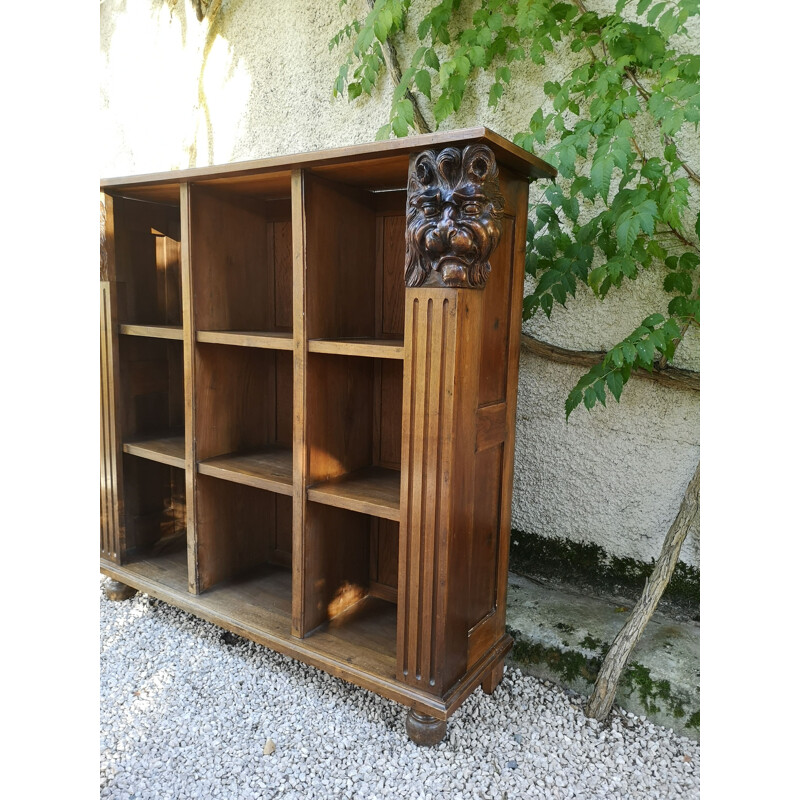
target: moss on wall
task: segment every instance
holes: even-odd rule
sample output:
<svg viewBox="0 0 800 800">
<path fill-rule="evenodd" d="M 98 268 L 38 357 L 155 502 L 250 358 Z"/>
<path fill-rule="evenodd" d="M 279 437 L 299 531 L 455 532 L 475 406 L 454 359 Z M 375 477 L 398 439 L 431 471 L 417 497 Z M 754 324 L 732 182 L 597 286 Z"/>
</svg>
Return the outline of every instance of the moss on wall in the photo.
<svg viewBox="0 0 800 800">
<path fill-rule="evenodd" d="M 589 542 L 578 542 L 556 537 L 546 537 L 513 529 L 511 537 L 510 569 L 528 577 L 569 583 L 599 591 L 628 597 L 635 602 L 654 566 L 654 560 L 646 562 L 630 558 L 610 555 L 600 545 Z M 661 603 L 668 610 L 670 606 L 695 618 L 699 618 L 700 595 L 700 577 L 698 569 L 679 561 L 671 580 L 664 593 Z"/>
</svg>

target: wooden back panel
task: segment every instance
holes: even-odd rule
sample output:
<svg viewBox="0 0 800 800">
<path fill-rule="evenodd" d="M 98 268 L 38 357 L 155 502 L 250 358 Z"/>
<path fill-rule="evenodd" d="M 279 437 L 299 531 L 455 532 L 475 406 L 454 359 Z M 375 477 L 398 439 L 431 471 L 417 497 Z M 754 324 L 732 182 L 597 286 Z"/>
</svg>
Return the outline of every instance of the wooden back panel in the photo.
<svg viewBox="0 0 800 800">
<path fill-rule="evenodd" d="M 179 207 L 115 197 L 113 204 L 115 262 L 113 279 L 125 285 L 125 302 L 119 313 L 121 323 L 144 324 L 181 325 L 180 212 Z"/>
<path fill-rule="evenodd" d="M 191 215 L 192 265 L 195 322 L 197 330 L 271 331 L 278 330 L 291 330 L 292 286 L 291 261 L 291 211 L 289 201 L 271 201 L 219 192 L 195 185 L 192 189 Z"/>
</svg>

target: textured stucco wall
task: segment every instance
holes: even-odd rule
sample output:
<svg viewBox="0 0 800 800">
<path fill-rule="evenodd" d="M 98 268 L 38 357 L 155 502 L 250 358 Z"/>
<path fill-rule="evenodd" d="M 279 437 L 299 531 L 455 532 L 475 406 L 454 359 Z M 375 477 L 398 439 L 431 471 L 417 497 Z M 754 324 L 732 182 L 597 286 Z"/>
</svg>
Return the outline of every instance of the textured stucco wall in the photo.
<svg viewBox="0 0 800 800">
<path fill-rule="evenodd" d="M 101 5 L 101 167 L 104 177 L 273 156 L 372 141 L 378 128 L 388 120 L 392 86 L 384 75 L 372 98 L 361 97 L 354 104 L 330 99 L 342 52 L 328 51 L 328 40 L 350 19 L 363 13 L 364 0 L 353 0 L 341 11 L 337 0 L 225 0 L 210 37 L 205 23 L 198 22 L 188 0 L 105 0 Z M 656 556 L 699 457 L 699 395 L 632 378 L 619 406 L 611 398 L 608 409 L 577 410 L 565 424 L 563 402 L 582 371 L 523 353 L 521 359 L 516 464 L 512 524 L 520 530 L 601 544 L 610 554 L 646 560 Z M 615 344 L 655 310 L 665 310 L 667 299 L 659 289 L 663 276 L 654 269 L 601 302 L 586 289 L 548 319 L 538 316 L 523 328 L 538 338 L 569 348 L 595 350 Z M 547 100 L 540 88 L 546 80 L 556 79 L 578 59 L 567 50 L 547 73 L 531 63 L 518 70 L 498 109 L 487 108 L 488 81 L 480 81 L 475 98 L 468 93 L 456 119 L 448 121 L 446 128 L 483 124 L 510 138 L 526 127 L 532 111 Z M 680 348 L 676 364 L 699 369 L 699 342 L 693 334 Z M 699 566 L 699 529 L 691 530 L 681 556 L 686 563 Z M 697 141 L 680 142 L 689 162 L 698 169 Z M 398 48 L 401 62 L 408 57 L 402 46 Z M 598 9 L 613 2 L 588 4 Z"/>
</svg>

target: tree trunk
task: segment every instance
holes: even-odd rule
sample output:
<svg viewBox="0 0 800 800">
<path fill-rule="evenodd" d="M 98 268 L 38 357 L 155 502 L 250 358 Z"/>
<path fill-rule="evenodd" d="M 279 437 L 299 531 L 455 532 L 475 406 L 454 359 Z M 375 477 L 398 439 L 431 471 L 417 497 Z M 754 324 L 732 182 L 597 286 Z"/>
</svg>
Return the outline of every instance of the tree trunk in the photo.
<svg viewBox="0 0 800 800">
<path fill-rule="evenodd" d="M 699 510 L 700 463 L 687 487 L 678 513 L 668 532 L 652 573 L 648 578 L 642 593 L 629 617 L 611 645 L 600 670 L 586 710 L 587 716 L 600 720 L 605 720 L 611 709 L 620 679 L 630 657 L 671 578 L 690 525 Z"/>
</svg>

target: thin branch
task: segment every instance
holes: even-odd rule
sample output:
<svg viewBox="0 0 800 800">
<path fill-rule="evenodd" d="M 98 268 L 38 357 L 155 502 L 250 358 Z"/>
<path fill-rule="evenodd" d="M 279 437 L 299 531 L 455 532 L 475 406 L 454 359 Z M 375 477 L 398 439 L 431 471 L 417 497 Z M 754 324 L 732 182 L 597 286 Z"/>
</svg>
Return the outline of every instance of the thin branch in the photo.
<svg viewBox="0 0 800 800">
<path fill-rule="evenodd" d="M 402 77 L 402 73 L 396 51 L 390 37 L 387 36 L 386 40 L 381 44 L 384 60 L 395 88 L 400 84 Z M 405 97 L 412 103 L 415 122 L 415 126 L 420 133 L 431 133 L 432 129 L 421 112 L 416 95 L 410 89 L 406 89 Z M 367 4 L 372 11 L 374 8 L 374 0 L 367 0 Z"/>
<path fill-rule="evenodd" d="M 539 340 L 525 333 L 521 333 L 521 343 L 525 350 L 537 356 L 559 363 L 590 368 L 603 361 L 607 353 L 602 351 L 582 351 L 566 349 Z M 666 386 L 700 392 L 700 373 L 670 366 L 662 367 L 656 363 L 652 372 L 641 370 L 632 371 L 631 375 L 647 379 Z"/>
<path fill-rule="evenodd" d="M 672 576 L 683 544 L 686 538 L 689 528 L 699 512 L 700 476 L 700 466 L 698 462 L 695 472 L 686 489 L 677 515 L 665 537 L 661 552 L 639 598 L 630 615 L 612 643 L 599 672 L 594 689 L 586 708 L 586 716 L 602 721 L 606 719 L 612 707 L 620 679 L 632 654 L 655 610 L 662 595 Z"/>
</svg>

